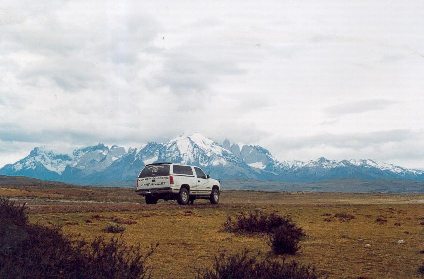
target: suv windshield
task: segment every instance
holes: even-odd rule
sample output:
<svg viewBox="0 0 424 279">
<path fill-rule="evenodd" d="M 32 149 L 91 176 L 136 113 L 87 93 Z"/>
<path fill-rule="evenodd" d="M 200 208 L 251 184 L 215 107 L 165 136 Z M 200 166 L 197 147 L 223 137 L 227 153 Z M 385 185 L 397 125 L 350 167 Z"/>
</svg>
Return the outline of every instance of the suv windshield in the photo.
<svg viewBox="0 0 424 279">
<path fill-rule="evenodd" d="M 167 176 L 169 175 L 170 167 L 169 165 L 147 165 L 142 171 L 139 176 L 139 178 L 152 177 L 163 176 Z"/>
</svg>

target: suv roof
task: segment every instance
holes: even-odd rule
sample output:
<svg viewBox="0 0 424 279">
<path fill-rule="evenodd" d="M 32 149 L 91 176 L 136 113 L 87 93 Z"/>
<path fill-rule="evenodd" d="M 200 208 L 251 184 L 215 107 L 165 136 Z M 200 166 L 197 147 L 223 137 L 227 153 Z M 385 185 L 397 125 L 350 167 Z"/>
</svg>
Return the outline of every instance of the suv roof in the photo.
<svg viewBox="0 0 424 279">
<path fill-rule="evenodd" d="M 167 164 L 171 164 L 173 163 L 165 162 L 162 162 L 158 163 L 154 163 L 148 164 L 145 166 L 152 165 L 162 165 Z"/>
<path fill-rule="evenodd" d="M 176 165 L 185 166 L 189 166 L 198 167 L 194 165 L 181 164 L 179 163 L 163 162 L 156 162 L 158 163 L 153 163 L 145 165 L 145 166 L 154 165 Z"/>
</svg>

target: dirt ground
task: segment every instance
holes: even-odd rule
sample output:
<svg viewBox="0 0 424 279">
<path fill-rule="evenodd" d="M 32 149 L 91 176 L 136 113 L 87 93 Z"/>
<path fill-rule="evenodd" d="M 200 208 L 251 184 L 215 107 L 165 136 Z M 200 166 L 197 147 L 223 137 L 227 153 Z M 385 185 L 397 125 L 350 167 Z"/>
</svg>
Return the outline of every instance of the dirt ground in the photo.
<svg viewBox="0 0 424 279">
<path fill-rule="evenodd" d="M 222 192 L 220 205 L 212 206 L 206 201 L 196 201 L 194 205 L 180 206 L 173 202 L 161 202 L 156 205 L 145 205 L 143 200 L 130 189 L 81 187 L 14 187 L 1 186 L 0 195 L 27 203 L 31 222 L 52 226 L 60 226 L 65 234 L 90 239 L 100 235 L 111 237 L 115 235 L 102 231 L 109 224 L 119 224 L 126 229 L 121 235 L 128 244 L 141 245 L 143 250 L 152 245 L 159 244 L 149 262 L 153 269 L 154 278 L 194 278 L 197 269 L 211 267 L 215 256 L 222 252 L 229 254 L 248 249 L 255 252 L 260 251 L 264 257 L 271 254 L 267 238 L 258 236 L 240 236 L 222 231 L 222 226 L 228 216 L 234 216 L 238 213 L 259 210 L 291 216 L 296 223 L 305 230 L 307 237 L 301 243 L 302 248 L 298 255 L 287 257 L 296 259 L 303 263 L 314 265 L 319 272 L 332 278 L 421 278 L 417 271 L 418 267 L 424 262 L 424 194 L 393 195 L 389 194 L 294 193 L 282 193 L 239 191 Z M 343 218 L 343 214 L 350 214 L 354 218 Z M 279 261 L 283 258 L 270 255 Z"/>
</svg>

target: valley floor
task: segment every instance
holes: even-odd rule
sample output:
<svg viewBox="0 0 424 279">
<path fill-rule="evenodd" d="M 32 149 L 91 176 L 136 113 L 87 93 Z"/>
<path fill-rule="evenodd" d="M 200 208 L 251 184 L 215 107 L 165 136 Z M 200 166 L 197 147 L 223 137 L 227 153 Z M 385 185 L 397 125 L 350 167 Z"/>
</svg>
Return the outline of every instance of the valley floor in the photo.
<svg viewBox="0 0 424 279">
<path fill-rule="evenodd" d="M 52 226 L 62 226 L 64 233 L 90 239 L 100 235 L 111 238 L 112 234 L 103 231 L 106 225 L 118 223 L 126 228 L 121 236 L 130 244 L 138 245 L 147 250 L 150 245 L 160 243 L 149 262 L 153 269 L 154 278 L 194 278 L 197 269 L 211 266 L 215 256 L 222 252 L 227 254 L 239 252 L 246 248 L 253 251 L 261 251 L 265 257 L 270 251 L 266 237 L 234 235 L 223 231 L 222 226 L 228 216 L 234 216 L 238 213 L 259 210 L 291 216 L 295 222 L 305 230 L 307 238 L 301 242 L 302 247 L 299 255 L 287 257 L 294 258 L 306 264 L 312 264 L 321 272 L 332 278 L 421 278 L 417 270 L 424 260 L 424 194 L 389 195 L 385 194 L 296 193 L 283 193 L 236 191 L 223 192 L 219 206 L 213 206 L 205 201 L 197 201 L 192 206 L 180 206 L 173 202 L 163 202 L 156 205 L 145 205 L 143 200 L 130 189 L 53 186 L 44 187 L 40 186 L 0 186 L 0 196 L 6 196 L 27 203 L 31 222 Z M 351 219 L 342 217 L 351 215 Z"/>
</svg>

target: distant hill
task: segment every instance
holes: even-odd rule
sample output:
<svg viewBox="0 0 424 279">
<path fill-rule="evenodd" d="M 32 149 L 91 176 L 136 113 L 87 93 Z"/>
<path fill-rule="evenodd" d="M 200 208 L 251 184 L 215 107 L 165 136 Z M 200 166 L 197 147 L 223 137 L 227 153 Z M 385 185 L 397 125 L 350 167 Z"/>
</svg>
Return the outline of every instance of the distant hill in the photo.
<svg viewBox="0 0 424 279">
<path fill-rule="evenodd" d="M 12 176 L 0 175 L 0 187 L 5 186 L 11 186 L 15 187 L 24 186 L 32 186 L 41 187 L 39 186 L 48 187 L 56 187 L 73 186 L 65 183 L 52 181 L 48 181 L 32 178 L 21 176 Z"/>
<path fill-rule="evenodd" d="M 224 181 L 223 185 L 223 189 L 240 190 L 269 191 L 279 191 L 296 192 L 300 191 L 311 192 L 333 192 L 356 193 L 424 193 L 424 182 L 407 180 L 370 180 L 348 179 L 334 179 L 330 180 L 313 182 L 291 182 L 269 181 L 258 181 L 240 180 Z"/>
<path fill-rule="evenodd" d="M 333 180 L 314 182 L 288 182 L 274 181 L 252 180 L 228 180 L 222 181 L 222 186 L 223 190 L 240 190 L 263 191 L 290 192 L 333 192 L 356 193 L 424 193 L 424 182 L 405 180 L 363 180 L 341 179 L 339 180 Z M 11 187 L 15 188 L 24 187 L 47 188 L 62 188 L 77 187 L 81 189 L 81 185 L 73 185 L 60 182 L 50 181 L 46 181 L 38 179 L 19 176 L 8 176 L 0 175 L 0 187 Z M 96 187 L 106 185 L 97 185 Z M 124 186 L 125 187 L 133 187 L 131 186 Z"/>
<path fill-rule="evenodd" d="M 0 174 L 11 176 L 23 176 L 83 185 L 105 185 L 128 186 L 133 185 L 137 175 L 146 164 L 163 161 L 199 165 L 212 176 L 223 180 L 252 181 L 269 181 L 284 188 L 288 185 L 296 185 L 296 188 L 308 185 L 323 185 L 343 191 L 343 185 L 339 185 L 338 180 L 353 185 L 353 180 L 360 189 L 365 189 L 369 183 L 374 185 L 381 185 L 381 190 L 390 191 L 390 183 L 397 185 L 395 191 L 404 187 L 419 188 L 424 179 L 424 171 L 404 168 L 390 164 L 380 163 L 370 159 L 358 160 L 344 160 L 338 161 L 321 158 L 307 162 L 295 161 L 279 161 L 266 149 L 257 145 L 240 145 L 232 143 L 227 140 L 222 143 L 216 142 L 200 134 L 195 134 L 187 136 L 180 136 L 164 143 L 150 142 L 139 148 L 131 148 L 127 149 L 114 145 L 110 147 L 100 144 L 76 149 L 70 154 L 59 154 L 36 146 L 26 157 L 12 164 L 6 165 L 0 169 Z"/>
</svg>

